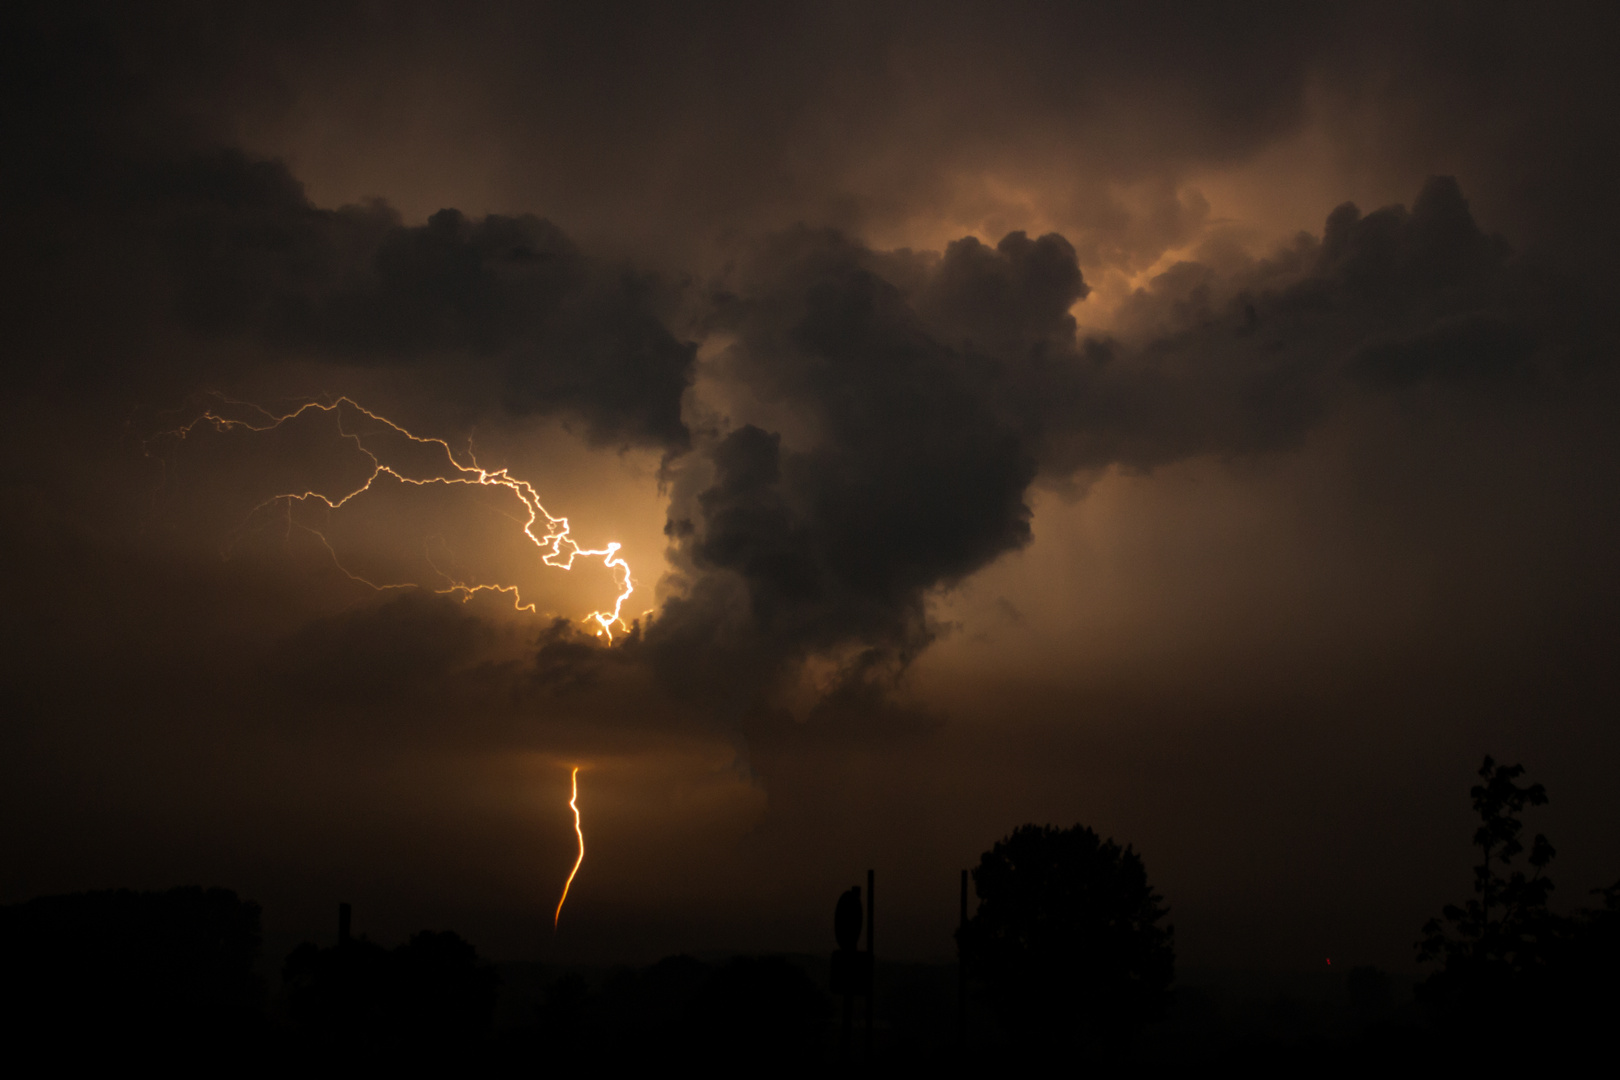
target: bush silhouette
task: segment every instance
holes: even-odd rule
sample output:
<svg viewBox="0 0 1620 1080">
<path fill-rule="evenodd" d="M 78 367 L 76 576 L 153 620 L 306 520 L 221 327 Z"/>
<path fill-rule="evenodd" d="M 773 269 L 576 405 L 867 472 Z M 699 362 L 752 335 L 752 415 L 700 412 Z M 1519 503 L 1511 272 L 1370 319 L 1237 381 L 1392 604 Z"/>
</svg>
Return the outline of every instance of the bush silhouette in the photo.
<svg viewBox="0 0 1620 1080">
<path fill-rule="evenodd" d="M 716 1040 L 729 1040 L 744 1058 L 775 1074 L 811 1065 L 819 1058 L 821 1027 L 830 1010 L 830 1003 L 805 972 L 781 957 L 737 957 L 714 972 L 703 993 L 704 1025 Z"/>
<path fill-rule="evenodd" d="M 498 978 L 493 970 L 480 964 L 474 947 L 452 932 L 422 931 L 391 951 L 361 937 L 324 949 L 305 942 L 288 956 L 283 971 L 290 1017 L 313 1047 L 360 1058 L 439 1057 L 464 1053 L 488 1031 L 492 1022 Z"/>
<path fill-rule="evenodd" d="M 1150 886 L 1139 854 L 1078 825 L 1069 830 L 1025 824 L 985 853 L 973 874 L 979 907 L 958 934 L 959 949 L 969 976 L 984 982 L 999 1016 L 1017 1046 L 1045 1052 L 1058 1042 L 1094 1056 L 1113 1057 L 1140 1025 L 1162 1017 L 1167 1006 L 1174 964 L 1172 927 L 1158 925 L 1167 912 Z"/>
<path fill-rule="evenodd" d="M 0 909 L 0 1025 L 14 1054 L 31 1045 L 48 1050 L 54 1059 L 106 1058 L 127 1061 L 160 1055 L 166 1060 L 221 1065 L 220 1055 L 233 1052 L 261 1027 L 263 988 L 253 970 L 260 947 L 260 907 L 223 888 L 182 887 L 163 892 L 103 891 L 40 898 Z"/>
<path fill-rule="evenodd" d="M 553 1066 L 598 1071 L 604 1067 L 668 1069 L 671 1065 L 688 1065 L 727 1073 L 748 1069 L 770 1077 L 811 1072 L 821 1063 L 823 1037 L 831 1003 L 802 968 L 782 956 L 738 957 L 714 966 L 685 955 L 668 957 L 641 971 L 620 970 L 594 992 L 580 973 L 567 973 L 553 983 L 537 1018 L 538 1054 Z"/>
</svg>

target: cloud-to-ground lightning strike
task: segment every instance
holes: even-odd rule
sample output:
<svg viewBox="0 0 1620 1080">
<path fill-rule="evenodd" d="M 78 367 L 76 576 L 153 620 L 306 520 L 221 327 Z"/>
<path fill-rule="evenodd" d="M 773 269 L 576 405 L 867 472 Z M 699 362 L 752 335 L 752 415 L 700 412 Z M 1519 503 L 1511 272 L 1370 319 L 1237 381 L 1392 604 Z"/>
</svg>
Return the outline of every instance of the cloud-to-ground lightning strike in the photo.
<svg viewBox="0 0 1620 1080">
<path fill-rule="evenodd" d="M 335 496 L 312 490 L 277 493 L 261 503 L 249 515 L 276 503 L 317 501 L 334 511 L 364 493 L 384 474 L 410 485 L 455 484 L 502 488 L 511 492 L 528 512 L 522 531 L 540 551 L 544 565 L 571 570 L 577 557 L 600 558 L 617 579 L 620 589 L 611 610 L 595 611 L 586 616 L 611 643 L 615 628 L 627 628 L 621 609 L 634 590 L 629 564 L 618 555 L 621 545 L 612 541 L 603 549 L 584 549 L 571 537 L 568 518 L 550 515 L 530 482 L 511 476 L 507 469 L 485 470 L 468 450 L 469 464 L 464 466 L 444 439 L 418 436 L 345 396 L 328 402 L 310 401 L 285 414 L 275 415 L 256 405 L 219 398 L 220 403 L 252 410 L 264 418 L 259 422 L 228 417 L 212 407 L 182 426 L 157 436 L 183 440 L 200 425 L 209 424 L 217 431 L 243 430 L 257 432 L 271 431 L 313 410 L 334 415 L 341 435 L 371 461 L 371 472 L 357 488 Z M 419 446 L 441 449 L 450 474 L 423 479 L 406 476 L 382 460 L 366 444 L 364 435 L 345 426 L 345 407 Z M 524 601 L 517 585 L 473 584 L 456 580 L 435 564 L 434 568 L 449 584 L 433 591 L 440 594 L 460 594 L 464 600 L 483 590 L 511 595 L 515 609 L 537 614 L 536 604 Z M 413 587 L 409 584 L 378 584 L 348 570 L 320 530 L 300 525 L 320 538 L 338 567 L 347 577 L 378 590 Z"/>
<path fill-rule="evenodd" d="M 554 917 L 554 933 L 560 923 L 560 915 L 572 883 L 583 861 L 585 850 L 579 810 L 577 805 L 578 787 L 577 781 L 579 766 L 574 766 L 572 770 L 572 793 L 569 805 L 574 814 L 574 827 L 578 841 L 578 854 L 574 865 L 564 885 Z"/>
</svg>

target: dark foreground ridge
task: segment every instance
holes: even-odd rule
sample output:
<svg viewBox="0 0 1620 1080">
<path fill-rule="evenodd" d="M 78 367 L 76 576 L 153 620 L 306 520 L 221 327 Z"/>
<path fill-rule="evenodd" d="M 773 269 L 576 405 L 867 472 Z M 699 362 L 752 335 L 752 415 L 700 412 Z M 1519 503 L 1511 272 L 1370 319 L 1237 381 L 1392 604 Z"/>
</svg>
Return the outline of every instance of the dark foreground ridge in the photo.
<svg viewBox="0 0 1620 1080">
<path fill-rule="evenodd" d="M 1480 820 L 1473 897 L 1424 926 L 1419 951 L 1433 971 L 1415 984 L 1369 967 L 1288 980 L 1217 972 L 1184 972 L 1173 990 L 1173 932 L 1138 854 L 1084 828 L 1020 827 L 985 854 L 974 874 L 979 906 L 957 934 L 962 965 L 875 963 L 872 1039 L 855 1051 L 843 1040 L 825 956 L 668 957 L 645 968 L 553 969 L 537 964 L 492 964 L 453 931 L 421 931 L 392 949 L 349 933 L 349 905 L 342 905 L 335 945 L 301 944 L 266 978 L 258 906 L 225 889 L 113 890 L 40 898 L 0 908 L 0 1033 L 13 1056 L 59 1064 L 144 1062 L 243 1073 L 394 1067 L 529 1071 L 679 1063 L 793 1075 L 876 1067 L 921 1067 L 947 1076 L 1015 1063 L 1119 1075 L 1214 1064 L 1307 1069 L 1314 1074 L 1346 1074 L 1395 1062 L 1431 1065 L 1576 1062 L 1601 1049 L 1620 998 L 1620 884 L 1597 891 L 1601 903 L 1563 916 L 1550 910 L 1552 844 L 1538 835 L 1526 850 L 1519 813 L 1548 801 L 1540 784 L 1519 785 L 1523 769 L 1486 759 L 1471 795 Z M 853 942 L 850 891 L 840 903 L 842 948 Z"/>
</svg>

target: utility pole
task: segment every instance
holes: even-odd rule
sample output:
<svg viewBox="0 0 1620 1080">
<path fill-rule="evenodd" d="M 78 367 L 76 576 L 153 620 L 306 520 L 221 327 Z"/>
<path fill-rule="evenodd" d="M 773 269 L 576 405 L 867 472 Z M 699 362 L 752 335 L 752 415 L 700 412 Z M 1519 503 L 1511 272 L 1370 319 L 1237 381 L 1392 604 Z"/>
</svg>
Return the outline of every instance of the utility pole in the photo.
<svg viewBox="0 0 1620 1080">
<path fill-rule="evenodd" d="M 840 1048 L 840 1061 L 848 1066 L 851 1058 L 851 1033 L 853 1021 L 853 1001 L 856 994 L 870 995 L 870 953 L 856 951 L 862 929 L 863 910 L 860 886 L 854 886 L 841 895 L 835 910 L 834 927 L 838 950 L 831 955 L 830 989 L 843 997 Z"/>
<path fill-rule="evenodd" d="M 858 994 L 864 995 L 866 1004 L 866 1059 L 869 1065 L 874 1057 L 875 1010 L 874 1005 L 874 906 L 875 872 L 869 868 L 866 882 L 867 896 L 863 913 L 861 888 L 855 885 L 841 895 L 835 910 L 834 929 L 839 948 L 832 954 L 829 985 L 832 992 L 843 996 L 843 1018 L 840 1057 L 847 1064 L 850 1059 L 850 1034 L 852 1026 L 853 998 Z M 866 943 L 864 952 L 857 949 L 864 912 Z"/>
<path fill-rule="evenodd" d="M 870 868 L 867 873 L 866 924 L 866 943 L 868 976 L 869 980 L 866 995 L 866 1058 L 869 1065 L 873 1062 L 874 1042 L 875 954 L 874 945 L 875 873 Z"/>
<path fill-rule="evenodd" d="M 959 925 L 957 937 L 958 949 L 958 1026 L 959 1042 L 965 1047 L 967 1035 L 966 1028 L 966 975 L 961 943 L 967 920 L 969 871 L 963 868 L 960 877 Z"/>
</svg>

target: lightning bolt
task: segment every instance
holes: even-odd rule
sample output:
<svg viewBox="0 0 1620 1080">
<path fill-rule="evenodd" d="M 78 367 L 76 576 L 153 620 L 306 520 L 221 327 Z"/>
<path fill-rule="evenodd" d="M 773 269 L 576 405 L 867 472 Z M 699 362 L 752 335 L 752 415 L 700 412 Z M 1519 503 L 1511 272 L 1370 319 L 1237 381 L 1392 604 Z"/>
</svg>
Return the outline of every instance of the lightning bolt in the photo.
<svg viewBox="0 0 1620 1080">
<path fill-rule="evenodd" d="M 290 412 L 276 415 L 258 406 L 214 395 L 219 403 L 256 413 L 255 419 L 234 418 L 211 406 L 185 424 L 147 440 L 147 455 L 167 460 L 153 452 L 153 443 L 160 440 L 183 441 L 202 424 L 221 432 L 235 431 L 268 432 L 315 410 L 335 417 L 340 436 L 353 444 L 371 462 L 371 472 L 360 485 L 337 496 L 314 490 L 279 492 L 249 511 L 249 521 L 262 510 L 279 504 L 285 508 L 290 529 L 292 504 L 318 502 L 335 511 L 370 490 L 379 477 L 386 475 L 411 486 L 463 485 L 506 489 L 518 500 L 527 518 L 520 523 L 524 534 L 540 552 L 543 564 L 571 571 L 577 558 L 600 558 L 617 580 L 619 590 L 612 608 L 589 613 L 583 621 L 596 623 L 598 636 L 612 642 L 615 628 L 628 629 L 621 610 L 634 591 L 630 567 L 619 554 L 622 545 L 612 541 L 603 549 L 584 549 L 571 536 L 568 518 L 549 514 L 531 483 L 511 475 L 506 468 L 488 470 L 480 466 L 469 447 L 466 465 L 443 439 L 419 436 L 345 396 L 329 401 L 306 401 Z M 366 442 L 367 435 L 349 424 L 349 414 L 356 414 L 382 430 L 402 437 L 411 443 L 443 454 L 446 476 L 409 477 L 384 461 Z M 429 558 L 429 563 L 448 584 L 432 591 L 438 594 L 460 595 L 464 602 L 481 591 L 511 596 L 515 610 L 538 614 L 535 602 L 525 602 L 517 585 L 475 584 L 456 579 Z M 411 583 L 377 583 L 347 569 L 323 533 L 313 527 L 298 523 L 321 540 L 339 570 L 353 580 L 377 590 L 422 587 Z"/>
<path fill-rule="evenodd" d="M 578 857 L 564 885 L 554 917 L 554 933 L 560 923 L 560 915 L 572 883 L 584 858 L 585 850 L 579 810 L 577 804 L 578 787 L 577 782 L 579 767 L 575 766 L 572 770 L 572 794 L 569 805 L 574 815 L 574 827 L 578 841 Z"/>
</svg>

